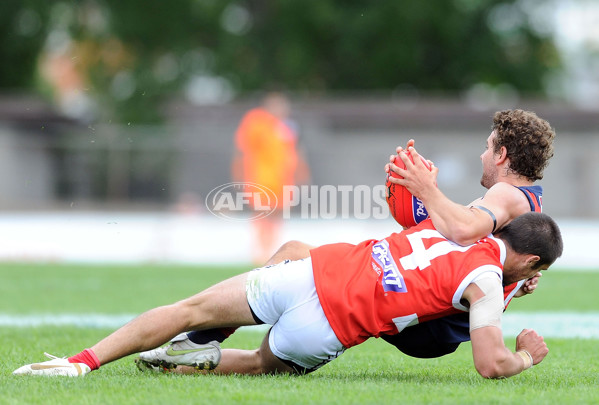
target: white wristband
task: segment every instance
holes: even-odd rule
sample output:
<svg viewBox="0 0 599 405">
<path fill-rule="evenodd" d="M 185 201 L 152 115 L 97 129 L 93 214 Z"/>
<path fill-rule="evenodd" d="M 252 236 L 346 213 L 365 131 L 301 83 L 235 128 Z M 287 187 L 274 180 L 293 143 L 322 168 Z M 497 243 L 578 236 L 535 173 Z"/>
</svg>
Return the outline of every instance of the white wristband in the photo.
<svg viewBox="0 0 599 405">
<path fill-rule="evenodd" d="M 524 370 L 528 369 L 532 367 L 534 362 L 532 356 L 527 350 L 522 349 L 515 352 L 523 359 L 524 363 Z"/>
</svg>

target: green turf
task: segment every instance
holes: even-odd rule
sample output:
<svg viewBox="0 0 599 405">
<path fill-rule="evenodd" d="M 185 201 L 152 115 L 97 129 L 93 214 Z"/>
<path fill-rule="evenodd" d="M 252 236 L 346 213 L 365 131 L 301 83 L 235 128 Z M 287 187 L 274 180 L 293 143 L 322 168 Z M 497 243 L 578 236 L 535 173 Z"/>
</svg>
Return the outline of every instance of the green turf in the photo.
<svg viewBox="0 0 599 405">
<path fill-rule="evenodd" d="M 19 314 L 46 312 L 66 312 L 137 313 L 159 305 L 170 303 L 193 294 L 219 281 L 249 269 L 251 267 L 208 267 L 149 265 L 141 266 L 100 266 L 0 264 L 0 313 Z M 509 311 L 570 311 L 599 312 L 599 300 L 595 297 L 599 287 L 599 272 L 554 271 L 550 270 L 545 272 L 540 282 L 540 286 L 533 295 L 514 300 Z M 567 299 L 562 299 L 567 293 Z"/>
<path fill-rule="evenodd" d="M 532 295 L 513 300 L 509 309 L 511 311 L 567 311 L 590 312 L 599 312 L 599 300 L 597 297 L 597 291 L 599 291 L 599 271 L 594 272 L 586 271 L 554 271 L 550 270 L 541 272 L 543 275 L 539 282 L 539 287 Z"/>
<path fill-rule="evenodd" d="M 373 339 L 360 346 L 351 349 L 337 360 L 308 376 L 229 377 L 153 375 L 139 372 L 134 366 L 131 357 L 110 364 L 82 379 L 15 377 L 10 372 L 24 363 L 43 360 L 43 350 L 61 356 L 75 353 L 104 337 L 111 330 L 70 327 L 19 328 L 3 327 L 0 331 L 0 388 L 0 404 L 104 404 L 205 403 L 294 404 L 301 403 L 356 404 L 389 402 L 394 403 L 498 404 L 503 403 L 590 404 L 599 402 L 599 340 L 574 339 L 570 340 L 548 339 L 550 353 L 543 363 L 513 378 L 495 381 L 482 380 L 473 368 L 469 344 L 462 345 L 455 354 L 434 360 L 419 360 L 406 357 L 384 342 Z M 0 314 L 64 313 L 135 313 L 188 296 L 213 283 L 240 272 L 243 268 L 217 268 L 169 266 L 100 266 L 20 265 L 0 264 Z M 510 311 L 557 310 L 580 311 L 598 311 L 595 292 L 599 286 L 599 273 L 547 272 L 533 296 L 516 301 Z M 225 343 L 225 347 L 255 348 L 261 340 L 259 332 L 239 331 Z M 557 299 L 568 291 L 576 291 L 565 300 Z M 515 340 L 509 339 L 508 346 L 513 348 Z"/>
<path fill-rule="evenodd" d="M 212 268 L 185 266 L 81 266 L 1 264 L 0 273 L 3 281 L 0 285 L 0 313 L 20 314 L 27 313 L 52 312 L 87 313 L 91 312 L 112 313 L 137 313 L 159 305 L 168 304 L 193 294 L 217 282 L 244 271 L 243 267 L 222 267 Z"/>
</svg>

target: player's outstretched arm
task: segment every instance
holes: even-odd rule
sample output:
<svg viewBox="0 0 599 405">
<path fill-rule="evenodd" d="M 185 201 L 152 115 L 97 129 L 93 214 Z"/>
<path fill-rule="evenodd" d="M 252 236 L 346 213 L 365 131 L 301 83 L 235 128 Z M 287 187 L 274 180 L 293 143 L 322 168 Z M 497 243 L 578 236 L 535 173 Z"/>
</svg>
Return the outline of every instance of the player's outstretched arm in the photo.
<svg viewBox="0 0 599 405">
<path fill-rule="evenodd" d="M 504 378 L 516 375 L 542 361 L 548 352 L 548 348 L 541 336 L 531 329 L 524 329 L 517 338 L 516 352 L 511 352 L 504 344 L 500 321 L 502 311 L 501 292 L 495 294 L 489 286 L 484 292 L 475 284 L 470 284 L 465 291 L 463 297 L 472 303 L 470 307 L 471 340 L 474 364 L 477 371 L 483 378 Z"/>
<path fill-rule="evenodd" d="M 488 326 L 472 331 L 471 336 L 474 364 L 476 369 L 483 378 L 503 378 L 515 375 L 541 362 L 548 353 L 548 348 L 542 337 L 537 334 L 533 329 L 526 329 L 521 332 L 517 338 L 516 353 L 511 352 L 505 345 L 503 341 L 503 337 L 500 329 L 492 326 Z"/>
</svg>

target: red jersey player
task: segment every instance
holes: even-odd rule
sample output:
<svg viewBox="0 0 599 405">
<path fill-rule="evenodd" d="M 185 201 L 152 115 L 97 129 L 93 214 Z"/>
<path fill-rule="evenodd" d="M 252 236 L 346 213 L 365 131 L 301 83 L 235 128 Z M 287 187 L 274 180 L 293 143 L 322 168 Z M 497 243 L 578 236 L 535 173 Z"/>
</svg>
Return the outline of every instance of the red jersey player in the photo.
<svg viewBox="0 0 599 405">
<path fill-rule="evenodd" d="M 518 110 L 496 112 L 493 121 L 493 130 L 486 142 L 486 148 L 481 157 L 483 165 L 482 185 L 489 189 L 485 195 L 468 206 L 461 206 L 449 200 L 434 186 L 437 168 L 432 171 L 422 170 L 423 165 L 409 164 L 401 174 L 411 192 L 415 193 L 414 188 L 427 195 L 426 204 L 432 207 L 431 215 L 433 222 L 448 239 L 464 244 L 471 243 L 506 225 L 512 218 L 529 211 L 541 211 L 542 188 L 533 184 L 535 180 L 542 178 L 542 173 L 553 153 L 552 145 L 554 133 L 549 124 L 531 112 Z M 400 334 L 381 336 L 404 353 L 417 357 L 438 357 L 455 351 L 459 344 L 470 339 L 468 319 L 467 315 L 457 314 L 413 326 Z M 198 347 L 204 345 L 208 348 L 218 346 L 234 329 L 192 331 L 185 337 L 178 337 L 179 341 L 187 340 L 186 345 Z M 296 260 L 308 257 L 312 246 L 296 241 L 291 241 L 282 246 L 267 264 L 275 264 L 283 260 Z M 531 292 L 535 289 L 540 272 L 530 280 L 506 287 L 504 293 L 504 302 L 506 306 L 513 296 Z M 385 169 L 397 171 L 397 167 L 390 164 Z M 412 148 L 415 142 L 409 141 L 407 146 Z M 397 148 L 401 156 L 403 148 Z M 391 181 L 400 181 L 393 177 Z"/>
<path fill-rule="evenodd" d="M 219 374 L 305 373 L 313 371 L 339 356 L 347 349 L 371 337 L 394 331 L 401 333 L 414 324 L 451 313 L 468 312 L 474 363 L 478 372 L 485 378 L 510 377 L 542 361 L 548 350 L 543 338 L 531 330 L 524 330 L 517 338 L 515 354 L 504 346 L 501 329 L 503 306 L 502 282 L 509 284 L 530 277 L 539 271 L 547 269 L 562 253 L 563 245 L 559 228 L 551 218 L 541 213 L 529 213 L 516 218 L 494 237 L 490 236 L 468 246 L 461 246 L 444 238 L 428 220 L 413 228 L 380 240 L 369 240 L 356 245 L 342 243 L 323 246 L 312 251 L 311 258 L 264 267 L 229 279 L 178 303 L 153 309 L 141 315 L 90 348 L 70 358 L 55 358 L 45 362 L 26 365 L 14 371 L 18 375 L 43 375 L 82 376 L 104 364 L 136 352 L 161 345 L 178 333 L 191 329 L 206 329 L 267 323 L 273 325 L 257 351 L 224 350 L 209 368 L 202 360 L 204 351 L 180 347 L 176 343 L 141 353 L 142 365 L 151 368 L 169 367 L 185 364 Z M 178 358 L 175 364 L 167 363 L 171 358 Z"/>
</svg>

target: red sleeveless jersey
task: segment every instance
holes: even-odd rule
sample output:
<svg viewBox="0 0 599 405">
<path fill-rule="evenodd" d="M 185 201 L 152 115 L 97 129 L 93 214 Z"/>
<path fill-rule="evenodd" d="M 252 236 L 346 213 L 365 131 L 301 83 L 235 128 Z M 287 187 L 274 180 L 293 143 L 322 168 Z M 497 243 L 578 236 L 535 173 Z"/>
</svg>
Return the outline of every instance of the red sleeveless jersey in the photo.
<svg viewBox="0 0 599 405">
<path fill-rule="evenodd" d="M 383 334 L 394 334 L 413 324 L 468 310 L 460 301 L 464 290 L 479 274 L 492 272 L 502 279 L 502 264 L 505 259 L 505 246 L 502 241 L 491 237 L 480 240 L 473 245 L 463 247 L 448 240 L 435 230 L 430 219 L 406 231 L 394 234 L 382 240 L 368 240 L 356 245 L 342 243 L 322 246 L 311 251 L 312 263 L 316 288 L 324 312 L 337 337 L 345 347 L 350 347 L 361 343 L 370 337 L 377 337 Z"/>
</svg>

